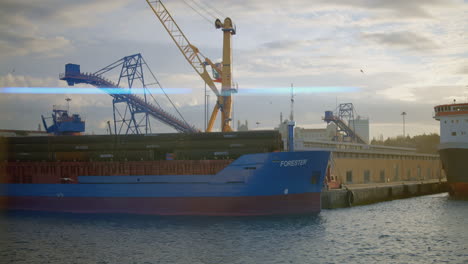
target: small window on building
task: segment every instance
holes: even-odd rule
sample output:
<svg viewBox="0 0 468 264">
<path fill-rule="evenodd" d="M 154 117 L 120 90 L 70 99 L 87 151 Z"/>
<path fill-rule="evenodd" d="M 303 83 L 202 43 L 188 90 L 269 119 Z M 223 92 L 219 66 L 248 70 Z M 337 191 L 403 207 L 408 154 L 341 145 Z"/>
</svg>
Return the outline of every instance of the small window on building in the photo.
<svg viewBox="0 0 468 264">
<path fill-rule="evenodd" d="M 417 171 L 417 175 L 418 179 L 421 179 L 421 168 L 418 164 Z"/>
<path fill-rule="evenodd" d="M 385 182 L 385 170 L 381 170 L 380 173 L 380 182 Z"/>
<path fill-rule="evenodd" d="M 346 182 L 348 183 L 352 183 L 353 181 L 352 171 L 350 170 L 348 171 L 346 171 Z"/>
<path fill-rule="evenodd" d="M 365 170 L 364 173 L 364 182 L 366 183 L 370 182 L 370 172 L 369 170 Z"/>
<path fill-rule="evenodd" d="M 408 168 L 407 171 L 407 180 L 410 180 L 411 178 L 411 169 Z"/>
<path fill-rule="evenodd" d="M 458 134 L 456 132 L 452 132 L 451 134 L 452 136 L 456 136 Z"/>
</svg>

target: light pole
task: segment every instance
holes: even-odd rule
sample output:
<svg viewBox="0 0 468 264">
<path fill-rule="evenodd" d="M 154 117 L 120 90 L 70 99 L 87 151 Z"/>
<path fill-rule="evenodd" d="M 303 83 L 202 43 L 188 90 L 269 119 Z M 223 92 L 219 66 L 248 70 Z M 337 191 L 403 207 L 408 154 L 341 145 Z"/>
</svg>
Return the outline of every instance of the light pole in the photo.
<svg viewBox="0 0 468 264">
<path fill-rule="evenodd" d="M 406 112 L 402 112 L 401 114 L 403 118 L 403 138 L 405 138 L 405 116 L 408 114 Z"/>
</svg>

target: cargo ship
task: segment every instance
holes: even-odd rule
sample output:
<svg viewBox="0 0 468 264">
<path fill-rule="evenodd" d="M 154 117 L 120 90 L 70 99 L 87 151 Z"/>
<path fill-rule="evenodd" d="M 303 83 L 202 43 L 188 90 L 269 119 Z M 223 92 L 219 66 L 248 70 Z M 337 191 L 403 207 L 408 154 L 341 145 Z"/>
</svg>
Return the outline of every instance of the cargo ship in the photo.
<svg viewBox="0 0 468 264">
<path fill-rule="evenodd" d="M 454 104 L 449 104 L 434 106 L 435 114 L 434 118 L 440 122 L 440 140 L 439 151 L 444 171 L 445 171 L 450 188 L 449 195 L 462 198 L 468 198 L 468 133 L 468 103 L 460 103 L 462 104 L 452 103 Z"/>
<path fill-rule="evenodd" d="M 315 213 L 320 211 L 320 196 L 329 159 L 328 151 L 281 152 L 283 142 L 278 131 L 255 131 L 249 132 L 130 135 L 20 137 L 0 138 L 3 157 L 0 166 L 0 207 L 4 209 L 83 213 L 116 213 L 170 215 L 262 215 Z"/>
</svg>

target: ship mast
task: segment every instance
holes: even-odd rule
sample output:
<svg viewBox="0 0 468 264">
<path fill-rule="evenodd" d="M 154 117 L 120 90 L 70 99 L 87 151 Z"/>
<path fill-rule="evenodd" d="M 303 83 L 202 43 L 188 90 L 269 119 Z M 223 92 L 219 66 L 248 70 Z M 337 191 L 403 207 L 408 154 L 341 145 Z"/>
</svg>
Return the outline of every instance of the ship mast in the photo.
<svg viewBox="0 0 468 264">
<path fill-rule="evenodd" d="M 293 85 L 291 82 L 291 108 L 290 117 L 290 121 L 293 121 L 294 119 L 294 98 Z"/>
</svg>

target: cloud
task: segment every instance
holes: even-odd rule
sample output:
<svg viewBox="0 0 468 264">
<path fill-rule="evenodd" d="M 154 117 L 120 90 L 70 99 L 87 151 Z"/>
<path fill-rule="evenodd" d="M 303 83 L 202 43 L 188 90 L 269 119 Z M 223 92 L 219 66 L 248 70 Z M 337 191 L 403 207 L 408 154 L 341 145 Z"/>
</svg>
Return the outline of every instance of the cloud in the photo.
<svg viewBox="0 0 468 264">
<path fill-rule="evenodd" d="M 312 44 L 312 41 L 304 40 L 285 40 L 281 41 L 275 41 L 267 42 L 261 45 L 262 48 L 270 49 L 274 50 L 279 49 L 294 49 L 300 47 L 308 46 Z"/>
<path fill-rule="evenodd" d="M 393 87 L 383 90 L 379 91 L 378 95 L 379 94 L 391 99 L 410 102 L 423 102 L 426 104 L 430 104 L 434 105 L 452 101 L 454 99 L 459 99 L 463 98 L 464 92 L 463 86 L 458 85 L 417 86 L 417 83 L 408 83 L 397 87 Z"/>
<path fill-rule="evenodd" d="M 286 1 L 275 3 L 273 7 L 271 1 L 265 0 L 258 0 L 254 1 L 244 0 L 235 1 L 235 2 L 225 0 L 216 2 L 221 6 L 229 6 L 229 10 L 236 15 L 236 17 L 261 13 L 269 12 L 273 11 L 275 15 L 281 14 L 283 11 L 292 15 L 302 12 L 309 12 L 313 10 L 317 11 L 322 10 L 331 10 L 339 8 L 343 8 L 358 10 L 363 10 L 384 16 L 389 16 L 403 18 L 415 18 L 424 19 L 433 18 L 432 11 L 439 8 L 451 8 L 457 5 L 463 1 L 457 0 L 391 0 L 393 1 L 384 0 L 296 0 Z"/>
<path fill-rule="evenodd" d="M 10 18 L 19 17 L 23 17 L 30 21 L 34 21 L 42 23 L 57 23 L 54 28 L 56 30 L 62 27 L 78 27 L 86 25 L 92 25 L 101 18 L 100 14 L 109 12 L 128 4 L 127 1 L 122 0 L 106 1 L 96 1 L 92 0 L 72 1 L 50 0 L 37 1 L 17 0 L 3 0 L 0 4 L 0 20 L 1 24 L 18 25 L 20 24 L 14 22 L 18 20 L 13 20 Z"/>
<path fill-rule="evenodd" d="M 37 78 L 26 75 L 18 75 L 9 73 L 0 77 L 0 87 L 60 87 L 64 84 L 56 78 L 47 77 L 45 78 Z"/>
<path fill-rule="evenodd" d="M 31 55 L 39 55 L 42 57 L 52 57 L 61 56 L 64 51 L 69 51 L 74 49 L 72 44 L 70 40 L 62 36 L 57 36 L 48 38 L 44 37 L 29 35 L 23 35 L 15 33 L 4 32 L 2 35 L 4 37 L 0 41 L 0 57 L 22 56 Z"/>
<path fill-rule="evenodd" d="M 391 47 L 401 48 L 410 50 L 415 51 L 428 51 L 440 48 L 436 43 L 429 38 L 417 33 L 411 32 L 393 32 L 389 33 L 364 33 L 362 37 L 365 39 L 373 41 L 379 44 Z"/>
<path fill-rule="evenodd" d="M 433 18 L 430 12 L 430 8 L 445 7 L 449 7 L 453 6 L 456 2 L 455 1 L 439 0 L 394 0 L 390 1 L 386 0 L 357 0 L 353 1 L 343 0 L 332 0 L 326 2 L 340 5 L 344 5 L 371 10 L 383 10 L 390 11 L 392 15 L 396 15 L 400 17 L 425 18 Z"/>
<path fill-rule="evenodd" d="M 0 41 L 0 53 L 2 58 L 34 54 L 43 57 L 53 57 L 61 55 L 66 50 L 73 50 L 71 38 L 66 36 L 73 30 L 77 28 L 95 25 L 102 18 L 101 14 L 108 12 L 127 4 L 126 1 L 93 1 L 89 0 L 83 1 L 70 1 L 46 0 L 38 2 L 21 0 L 15 1 L 10 0 L 0 1 L 0 34 L 2 37 Z"/>
<path fill-rule="evenodd" d="M 457 73 L 462 74 L 468 74 L 468 65 L 464 65 L 462 66 L 461 66 L 457 72 Z"/>
</svg>

